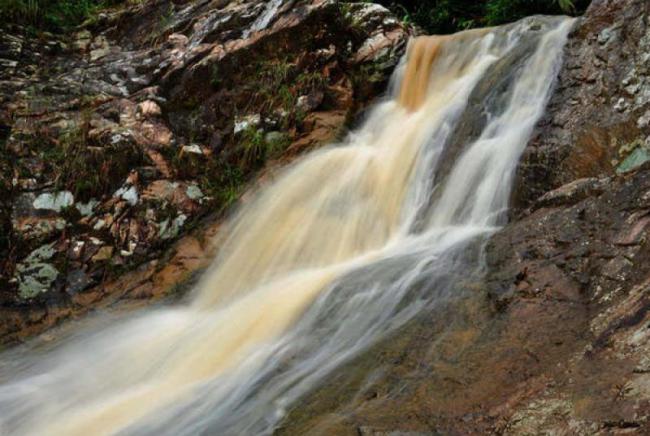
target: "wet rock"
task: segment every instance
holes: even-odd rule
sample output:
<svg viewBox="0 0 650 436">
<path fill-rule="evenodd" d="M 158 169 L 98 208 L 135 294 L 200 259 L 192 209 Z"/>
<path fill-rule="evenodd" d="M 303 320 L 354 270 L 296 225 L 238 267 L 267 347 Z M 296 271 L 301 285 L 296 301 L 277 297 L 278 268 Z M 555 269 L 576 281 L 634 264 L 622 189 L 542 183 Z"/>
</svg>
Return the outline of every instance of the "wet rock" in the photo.
<svg viewBox="0 0 650 436">
<path fill-rule="evenodd" d="M 624 0 L 617 2 L 593 0 L 586 18 L 578 21 L 568 43 L 565 55 L 566 61 L 546 114 L 540 121 L 519 166 L 517 187 L 514 196 L 516 209 L 522 210 L 550 189 L 561 186 L 578 179 L 614 175 L 620 162 L 626 159 L 627 155 L 620 156 L 619 149 L 622 144 L 643 143 L 650 134 L 650 128 L 643 120 L 643 116 L 650 108 L 650 101 L 647 97 L 649 82 L 648 55 L 650 48 L 646 19 L 650 14 L 650 3 L 643 0 Z M 645 159 L 645 150 L 639 150 L 626 162 L 621 171 L 626 171 Z M 566 104 L 573 101 L 579 105 Z"/>
<path fill-rule="evenodd" d="M 559 188 L 546 193 L 535 202 L 534 207 L 535 208 L 563 205 L 569 205 L 574 204 L 588 197 L 602 193 L 609 182 L 607 178 L 602 179 L 594 178 L 585 178 L 573 181 Z"/>
</svg>

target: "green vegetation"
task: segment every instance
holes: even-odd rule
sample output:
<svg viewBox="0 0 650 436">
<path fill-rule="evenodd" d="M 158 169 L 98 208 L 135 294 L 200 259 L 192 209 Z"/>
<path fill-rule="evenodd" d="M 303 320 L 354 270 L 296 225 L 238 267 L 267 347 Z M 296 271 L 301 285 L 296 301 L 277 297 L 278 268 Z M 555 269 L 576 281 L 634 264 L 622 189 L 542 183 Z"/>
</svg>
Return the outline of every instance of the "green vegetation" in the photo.
<svg viewBox="0 0 650 436">
<path fill-rule="evenodd" d="M 203 192 L 215 199 L 221 210 L 225 210 L 235 203 L 244 189 L 245 183 L 245 178 L 241 168 L 224 160 L 218 157 L 208 162 L 209 168 L 199 179 L 199 184 Z"/>
<path fill-rule="evenodd" d="M 243 157 L 244 163 L 250 165 L 261 159 L 264 159 L 267 153 L 266 145 L 264 139 L 264 132 L 254 127 L 248 127 L 243 133 L 239 145 L 243 152 Z"/>
<path fill-rule="evenodd" d="M 271 111 L 280 106 L 289 112 L 295 103 L 296 97 L 295 90 L 291 89 L 288 83 L 292 82 L 295 75 L 295 65 L 286 59 L 278 59 L 271 61 L 263 61 L 258 64 L 257 74 L 254 78 L 252 88 L 255 101 L 259 101 L 265 111 Z"/>
<path fill-rule="evenodd" d="M 80 24 L 102 8 L 112 6 L 123 0 L 0 0 L 0 18 L 2 22 L 24 25 L 41 30 L 56 31 L 62 31 Z"/>
<path fill-rule="evenodd" d="M 242 132 L 239 144 L 242 154 L 243 164 L 247 166 L 257 166 L 262 164 L 269 159 L 275 157 L 289 145 L 290 141 L 287 135 L 277 132 L 270 132 L 265 134 L 263 130 L 251 126 Z"/>
<path fill-rule="evenodd" d="M 315 71 L 313 72 L 304 72 L 298 75 L 296 79 L 296 83 L 304 90 L 312 91 L 320 89 L 327 85 L 327 80 L 320 71 Z"/>
<path fill-rule="evenodd" d="M 540 14 L 574 14 L 583 13 L 591 0 L 376 0 L 375 2 L 385 5 L 399 16 L 406 22 L 415 24 L 421 27 L 430 34 L 445 34 L 476 27 L 491 26 L 511 22 L 529 15 Z"/>
</svg>

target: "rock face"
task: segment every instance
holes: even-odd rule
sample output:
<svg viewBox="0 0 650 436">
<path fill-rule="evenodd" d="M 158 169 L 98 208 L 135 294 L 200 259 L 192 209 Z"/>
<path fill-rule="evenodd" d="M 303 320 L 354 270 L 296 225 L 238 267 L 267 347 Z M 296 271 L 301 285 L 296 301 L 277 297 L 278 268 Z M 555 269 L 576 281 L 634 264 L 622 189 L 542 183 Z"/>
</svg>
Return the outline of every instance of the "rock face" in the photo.
<svg viewBox="0 0 650 436">
<path fill-rule="evenodd" d="M 586 15 L 577 22 L 566 51 L 566 60 L 547 113 L 539 124 L 519 168 L 511 223 L 493 236 L 486 246 L 486 275 L 457 284 L 458 300 L 418 319 L 345 366 L 289 413 L 278 434 L 294 434 L 405 435 L 463 434 L 599 434 L 650 434 L 650 378 L 647 367 L 650 354 L 650 273 L 648 269 L 650 210 L 650 164 L 646 163 L 650 138 L 648 89 L 650 58 L 650 3 L 644 0 L 594 0 Z"/>
<path fill-rule="evenodd" d="M 155 271 L 160 256 L 210 212 L 216 220 L 239 196 L 248 182 L 269 161 L 285 161 L 302 152 L 335 138 L 364 106 L 382 90 L 405 47 L 410 31 L 380 6 L 323 0 L 277 1 L 210 1 L 176 2 L 151 0 L 104 12 L 72 36 L 31 35 L 12 25 L 0 26 L 0 254 L 0 342 L 15 340 L 24 332 L 33 333 L 72 313 L 78 313 L 117 292 L 112 281 L 130 271 Z M 162 290 L 142 292 L 134 288 L 132 294 L 161 294 Z M 175 246 L 167 257 L 184 248 Z"/>
<path fill-rule="evenodd" d="M 534 135 L 532 142 L 523 158 L 519 173 L 520 180 L 515 195 L 515 210 L 521 210 L 548 190 L 581 178 L 611 175 L 639 164 L 647 159 L 647 152 L 650 148 L 650 82 L 650 3 L 643 0 L 604 1 L 594 0 L 585 18 L 578 22 L 566 50 L 566 63 L 560 75 L 556 91 L 549 104 L 549 108 Z"/>
</svg>

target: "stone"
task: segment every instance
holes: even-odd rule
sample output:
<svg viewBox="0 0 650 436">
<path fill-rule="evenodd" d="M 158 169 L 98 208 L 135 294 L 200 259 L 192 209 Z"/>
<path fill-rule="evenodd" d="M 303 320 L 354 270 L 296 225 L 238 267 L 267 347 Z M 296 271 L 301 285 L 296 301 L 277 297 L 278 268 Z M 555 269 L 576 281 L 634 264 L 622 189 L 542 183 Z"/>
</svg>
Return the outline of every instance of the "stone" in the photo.
<svg viewBox="0 0 650 436">
<path fill-rule="evenodd" d="M 5 147 L 16 167 L 11 177 L 11 229 L 21 237 L 21 248 L 38 246 L 47 241 L 59 241 L 61 253 L 67 257 L 65 278 L 58 259 L 40 262 L 62 270 L 49 285 L 35 275 L 31 290 L 49 288 L 58 306 L 41 323 L 42 328 L 69 315 L 73 302 L 75 314 L 87 310 L 110 293 L 84 288 L 66 275 L 70 272 L 114 279 L 109 262 L 131 270 L 142 259 L 154 259 L 191 228 L 189 221 L 225 206 L 231 199 L 207 195 L 206 186 L 219 188 L 226 170 L 245 175 L 235 183 L 244 185 L 261 171 L 230 157 L 242 138 L 235 138 L 249 128 L 263 130 L 264 139 L 283 148 L 276 156 L 286 163 L 305 150 L 322 144 L 383 89 L 356 95 L 352 79 L 363 68 L 375 68 L 373 54 L 363 66 L 351 59 L 365 41 L 380 41 L 379 34 L 401 35 L 393 50 L 382 48 L 376 53 L 397 63 L 411 31 L 383 9 L 365 7 L 348 21 L 337 3 L 331 0 L 300 0 L 293 8 L 281 1 L 254 25 L 266 7 L 255 0 L 179 3 L 171 13 L 164 2 L 121 2 L 105 14 L 98 14 L 63 40 L 56 35 L 35 37 L 12 26 L 0 30 L 0 108 L 0 142 L 6 129 L 10 131 Z M 336 116 L 310 113 L 304 125 L 293 104 L 266 107 L 269 102 L 251 98 L 251 91 L 260 84 L 250 66 L 277 64 L 277 51 L 263 48 L 272 41 L 292 63 L 293 73 L 321 74 L 323 83 L 300 85 L 288 77 L 279 85 L 300 93 L 301 110 L 318 111 L 327 94 L 329 106 L 336 107 Z M 87 186 L 81 173 L 69 180 L 60 173 L 68 167 L 59 158 L 67 155 L 63 135 L 86 135 L 82 158 L 89 174 Z M 2 309 L 15 306 L 19 316 L 37 309 L 19 296 L 17 275 L 2 294 Z M 0 343 L 5 333 L 13 338 L 22 330 L 2 316 L 0 322 Z M 22 261 L 3 254 L 10 272 Z M 63 195 L 54 191 L 54 181 L 71 185 Z M 228 168 L 214 168 L 215 159 L 223 159 Z M 162 31 L 159 18 L 169 15 L 170 21 Z M 379 72 L 380 80 L 390 77 L 390 68 Z M 304 141 L 295 148 L 288 147 L 297 136 Z M 60 215 L 66 207 L 75 207 L 74 214 Z M 245 102 L 251 102 L 242 113 L 234 113 Z M 243 32 L 258 27 L 257 31 L 245 38 Z M 28 293 L 25 286 L 32 278 L 24 278 L 21 289 Z M 62 40 L 76 53 L 65 52 Z M 53 271 L 43 266 L 44 276 Z M 34 321 L 28 330 L 38 330 Z M 80 219 L 65 221 L 80 214 Z M 322 24 L 322 31 L 312 31 Z"/>
<path fill-rule="evenodd" d="M 260 114 L 251 114 L 241 117 L 236 117 L 234 123 L 233 133 L 236 134 L 240 133 L 250 128 L 258 127 L 261 123 L 261 118 Z"/>
<path fill-rule="evenodd" d="M 627 246 L 632 246 L 642 244 L 646 239 L 646 229 L 650 221 L 650 216 L 644 215 L 639 217 L 638 215 L 632 215 L 620 233 L 615 237 L 613 241 L 616 245 Z"/>
<path fill-rule="evenodd" d="M 634 151 L 627 156 L 616 169 L 616 172 L 620 174 L 633 170 L 639 167 L 649 160 L 650 160 L 650 152 L 646 148 L 642 147 L 636 147 Z"/>
<path fill-rule="evenodd" d="M 79 38 L 74 40 L 72 44 L 74 49 L 81 52 L 85 52 L 87 51 L 91 41 L 90 38 Z"/>
<path fill-rule="evenodd" d="M 96 199 L 92 199 L 87 202 L 88 203 L 83 203 L 79 202 L 74 205 L 82 216 L 87 217 L 92 216 L 95 208 L 99 203 Z"/>
<path fill-rule="evenodd" d="M 54 247 L 54 243 L 48 244 L 42 246 L 31 252 L 29 256 L 26 257 L 25 262 L 28 263 L 32 263 L 44 261 L 49 260 L 54 256 L 55 252 Z"/>
<path fill-rule="evenodd" d="M 648 110 L 645 114 L 640 117 L 637 122 L 637 127 L 640 129 L 644 129 L 650 126 L 650 110 Z"/>
<path fill-rule="evenodd" d="M 285 143 L 289 141 L 288 135 L 284 133 L 277 131 L 270 131 L 272 132 L 268 132 L 264 135 L 264 139 L 265 143 L 273 145 Z"/>
<path fill-rule="evenodd" d="M 173 219 L 174 220 L 166 219 L 160 223 L 159 227 L 159 231 L 158 235 L 160 239 L 171 239 L 177 237 L 187 218 L 187 216 L 183 214 L 180 214 Z"/>
<path fill-rule="evenodd" d="M 646 61 L 650 53 L 646 26 L 643 21 L 650 13 L 649 4 L 642 0 L 624 0 L 613 2 L 593 0 L 590 7 L 589 18 L 577 21 L 566 48 L 566 67 L 560 72 L 556 89 L 552 95 L 546 112 L 538 124 L 524 153 L 517 172 L 518 183 L 514 197 L 515 214 L 523 210 L 548 190 L 559 187 L 579 178 L 614 176 L 623 157 L 618 152 L 619 144 L 626 144 L 648 136 L 650 132 L 646 114 L 650 111 L 650 100 L 646 96 L 648 86 Z M 637 11 L 636 17 L 626 14 L 622 11 Z M 566 105 L 573 100 L 580 103 L 574 106 Z M 635 157 L 642 157 L 643 152 L 637 152 Z"/>
<path fill-rule="evenodd" d="M 94 225 L 93 224 L 93 229 L 96 230 L 100 230 L 106 227 L 107 223 L 104 219 L 98 219 Z"/>
<path fill-rule="evenodd" d="M 114 249 L 112 246 L 102 246 L 97 252 L 91 259 L 92 262 L 101 262 L 109 260 L 112 258 Z"/>
<path fill-rule="evenodd" d="M 198 144 L 192 144 L 188 146 L 187 145 L 182 147 L 181 151 L 183 152 L 181 153 L 186 153 L 202 155 L 203 153 L 202 149 L 201 148 Z"/>
<path fill-rule="evenodd" d="M 90 58 L 91 62 L 94 62 L 106 56 L 110 53 L 110 48 L 99 48 L 90 51 Z"/>
<path fill-rule="evenodd" d="M 58 213 L 63 209 L 72 206 L 74 203 L 74 198 L 71 192 L 67 191 L 61 191 L 54 193 L 44 193 L 35 198 L 33 205 L 34 209 L 41 210 L 50 210 Z"/>
<path fill-rule="evenodd" d="M 78 260 L 81 259 L 85 248 L 86 242 L 82 240 L 74 240 L 76 241 L 72 241 L 70 248 L 69 246 L 68 254 L 70 258 L 74 260 Z"/>
<path fill-rule="evenodd" d="M 173 47 L 177 48 L 181 48 L 185 47 L 188 43 L 189 41 L 188 37 L 182 34 L 178 33 L 173 33 L 168 36 L 167 40 L 169 44 Z"/>
<path fill-rule="evenodd" d="M 137 105 L 137 113 L 146 118 L 149 117 L 157 117 L 162 115 L 162 111 L 159 105 L 155 101 L 147 100 Z"/>
<path fill-rule="evenodd" d="M 82 291 L 86 289 L 93 284 L 92 278 L 82 269 L 77 269 L 68 273 L 66 279 L 66 292 L 73 295 Z"/>
<path fill-rule="evenodd" d="M 66 222 L 63 218 L 57 217 L 29 217 L 13 221 L 14 229 L 20 233 L 22 237 L 28 240 L 40 239 L 44 239 L 53 235 L 64 229 L 66 226 Z"/>
<path fill-rule="evenodd" d="M 321 91 L 317 91 L 311 93 L 307 95 L 300 96 L 297 100 L 296 109 L 304 113 L 310 112 L 318 108 L 318 106 L 323 102 L 324 95 Z"/>
<path fill-rule="evenodd" d="M 586 178 L 576 180 L 545 194 L 534 203 L 534 208 L 538 208 L 551 206 L 566 205 L 574 204 L 592 195 L 602 192 L 609 179 Z"/>
<path fill-rule="evenodd" d="M 58 270 L 53 265 L 45 263 L 38 263 L 22 267 L 18 270 L 20 275 L 18 281 L 19 297 L 24 300 L 30 299 L 34 298 L 40 294 L 49 291 L 52 284 L 57 278 L 59 274 Z"/>
<path fill-rule="evenodd" d="M 112 195 L 117 198 L 121 198 L 126 201 L 129 205 L 134 206 L 138 203 L 139 197 L 137 188 L 134 186 L 123 186 Z"/>
<path fill-rule="evenodd" d="M 18 283 L 19 297 L 24 300 L 33 298 L 49 290 L 52 284 L 57 278 L 59 274 L 58 270 L 49 262 L 55 254 L 54 244 L 52 243 L 40 247 L 30 253 L 22 262 L 17 265 L 15 278 Z"/>
<path fill-rule="evenodd" d="M 143 199 L 149 201 L 153 200 L 157 201 L 168 202 L 187 213 L 191 213 L 195 211 L 197 207 L 197 201 L 202 201 L 203 195 L 200 189 L 195 183 L 173 182 L 166 180 L 156 180 L 147 186 L 143 193 Z"/>
<path fill-rule="evenodd" d="M 189 184 L 186 189 L 186 193 L 189 198 L 193 200 L 199 200 L 203 199 L 204 195 L 198 185 L 194 184 Z"/>
</svg>

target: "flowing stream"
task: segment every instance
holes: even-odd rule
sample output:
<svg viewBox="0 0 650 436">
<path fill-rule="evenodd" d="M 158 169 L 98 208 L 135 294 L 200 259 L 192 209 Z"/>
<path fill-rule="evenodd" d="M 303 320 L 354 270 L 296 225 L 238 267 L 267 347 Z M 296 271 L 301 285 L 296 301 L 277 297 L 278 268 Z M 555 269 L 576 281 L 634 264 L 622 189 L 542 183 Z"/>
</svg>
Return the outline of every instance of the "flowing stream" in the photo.
<svg viewBox="0 0 650 436">
<path fill-rule="evenodd" d="M 459 279 L 481 269 L 480 244 L 503 223 L 516 165 L 537 120 L 542 115 L 562 60 L 562 51 L 573 21 L 562 17 L 532 17 L 511 25 L 441 37 L 419 37 L 410 42 L 407 53 L 394 73 L 387 98 L 374 108 L 362 125 L 342 142 L 307 155 L 287 170 L 233 217 L 218 257 L 184 304 L 144 311 L 108 325 L 83 327 L 47 351 L 24 347 L 0 354 L 0 433 L 12 435 L 244 435 L 272 433 L 290 407 L 334 370 L 419 314 L 457 296 Z"/>
</svg>

